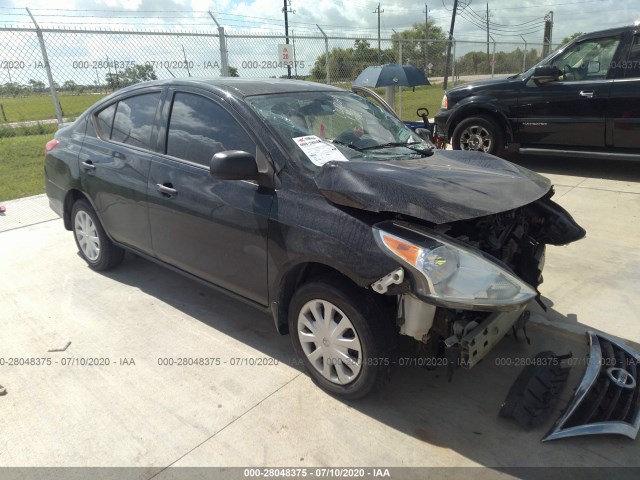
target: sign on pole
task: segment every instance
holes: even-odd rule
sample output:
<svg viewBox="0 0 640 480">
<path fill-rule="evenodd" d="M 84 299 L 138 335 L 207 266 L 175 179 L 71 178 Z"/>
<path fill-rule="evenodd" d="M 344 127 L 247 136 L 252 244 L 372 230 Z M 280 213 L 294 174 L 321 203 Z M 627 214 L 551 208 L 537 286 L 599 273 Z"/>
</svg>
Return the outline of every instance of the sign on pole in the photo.
<svg viewBox="0 0 640 480">
<path fill-rule="evenodd" d="M 291 45 L 287 44 L 279 44 L 278 47 L 278 55 L 279 61 L 288 63 L 292 61 L 292 49 Z"/>
</svg>

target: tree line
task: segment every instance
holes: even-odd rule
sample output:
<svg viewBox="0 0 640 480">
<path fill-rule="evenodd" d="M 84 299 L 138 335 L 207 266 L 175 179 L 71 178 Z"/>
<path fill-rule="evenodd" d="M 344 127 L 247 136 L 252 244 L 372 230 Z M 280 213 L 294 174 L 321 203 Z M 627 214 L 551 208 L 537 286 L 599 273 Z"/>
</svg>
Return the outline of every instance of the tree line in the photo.
<svg viewBox="0 0 640 480">
<path fill-rule="evenodd" d="M 353 81 L 361 71 L 368 66 L 389 63 L 400 63 L 413 65 L 424 72 L 426 76 L 444 76 L 448 35 L 433 23 L 415 23 L 412 28 L 393 34 L 391 47 L 379 51 L 366 40 L 356 40 L 351 48 L 333 48 L 329 53 L 329 72 L 331 81 Z M 517 48 L 509 52 L 496 51 L 493 69 L 494 74 L 518 73 L 529 68 L 543 59 L 536 48 L 526 49 Z M 455 62 L 455 71 L 457 75 L 487 74 L 492 72 L 493 52 L 488 57 L 486 51 L 471 51 L 457 58 Z M 317 57 L 308 78 L 320 82 L 326 78 L 327 61 L 325 53 Z M 582 34 L 577 32 L 563 39 L 561 46 Z"/>
<path fill-rule="evenodd" d="M 356 39 L 352 47 L 346 48 L 335 47 L 329 53 L 329 72 L 331 81 L 353 81 L 367 66 L 391 63 L 400 63 L 413 65 L 423 71 L 427 77 L 444 75 L 447 45 L 447 33 L 430 21 L 428 24 L 417 23 L 411 28 L 392 35 L 390 47 L 379 50 L 364 39 Z M 139 82 L 158 79 L 152 64 L 130 66 L 121 71 L 105 74 L 105 84 L 80 84 L 73 80 L 65 80 L 61 85 L 54 81 L 56 91 L 78 94 L 103 90 L 113 91 Z M 493 70 L 495 74 L 517 73 L 536 64 L 542 59 L 537 50 L 533 48 L 526 50 L 518 48 L 510 52 L 496 52 Z M 486 74 L 492 71 L 493 54 L 487 55 L 486 51 L 471 51 L 457 58 L 455 64 L 455 74 L 462 75 Z M 26 85 L 15 82 L 0 83 L 0 96 L 20 96 L 35 93 L 45 93 L 49 91 L 49 86 L 39 80 L 30 79 Z M 324 81 L 326 77 L 327 61 L 325 53 L 317 56 L 309 75 L 297 78 L 319 81 Z M 582 32 L 577 32 L 561 41 L 561 46 L 578 36 Z M 237 77 L 239 73 L 237 68 L 229 67 L 230 75 Z"/>
</svg>

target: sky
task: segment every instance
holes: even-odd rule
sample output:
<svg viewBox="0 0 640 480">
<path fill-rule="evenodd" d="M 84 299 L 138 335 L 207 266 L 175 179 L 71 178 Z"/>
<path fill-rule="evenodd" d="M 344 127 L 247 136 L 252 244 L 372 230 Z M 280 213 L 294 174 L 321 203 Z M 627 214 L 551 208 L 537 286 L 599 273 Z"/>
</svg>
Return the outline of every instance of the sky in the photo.
<svg viewBox="0 0 640 480">
<path fill-rule="evenodd" d="M 35 80 L 48 83 L 37 38 L 32 32 L 3 31 L 2 27 L 34 28 L 25 7 L 29 8 L 40 27 L 75 30 L 63 33 L 45 32 L 45 41 L 54 78 L 61 85 L 68 79 L 80 84 L 104 84 L 108 75 L 133 64 L 151 64 L 159 78 L 174 76 L 215 76 L 221 73 L 222 56 L 215 23 L 211 16 L 226 30 L 229 63 L 244 77 L 281 76 L 286 70 L 278 62 L 278 44 L 283 43 L 284 23 L 282 0 L 27 0 L 0 0 L 0 84 L 14 82 L 26 85 Z M 586 32 L 630 24 L 640 19 L 640 0 L 491 0 L 489 4 L 490 34 L 497 44 L 496 51 L 513 51 L 528 42 L 528 49 L 542 50 L 544 18 L 553 10 L 553 45 L 577 31 Z M 289 32 L 294 44 L 295 75 L 309 75 L 315 63 L 324 53 L 324 40 L 317 25 L 330 37 L 329 48 L 351 48 L 354 44 L 353 37 L 367 38 L 374 48 L 377 36 L 377 2 L 366 0 L 289 0 Z M 486 0 L 460 0 L 454 35 L 457 43 L 453 53 L 457 58 L 472 50 L 484 51 L 486 43 Z M 425 20 L 425 2 L 390 0 L 380 0 L 381 49 L 391 48 L 390 36 Z M 446 32 L 450 26 L 453 0 L 432 0 L 427 2 L 429 20 Z M 151 35 L 90 33 L 96 30 L 124 31 L 201 32 L 206 35 Z"/>
<path fill-rule="evenodd" d="M 227 32 L 284 32 L 284 21 L 282 11 L 284 0 L 61 0 L 0 0 L 0 26 L 31 26 L 24 7 L 29 7 L 39 23 L 44 26 L 89 27 L 111 27 L 212 30 L 215 26 L 208 13 L 212 12 L 220 24 L 226 27 Z M 490 33 L 497 42 L 522 42 L 521 35 L 530 43 L 541 42 L 544 16 L 553 10 L 553 42 L 557 42 L 577 31 L 588 32 L 632 23 L 640 18 L 640 0 L 493 0 L 489 2 Z M 300 34 L 318 34 L 317 24 L 330 35 L 346 35 L 377 36 L 377 2 L 364 0 L 290 0 L 289 28 Z M 388 37 L 395 31 L 406 29 L 416 22 L 424 22 L 426 4 L 429 19 L 445 31 L 449 30 L 453 0 L 432 0 L 427 2 L 390 0 L 380 0 L 381 36 Z M 467 5 L 457 18 L 454 37 L 459 40 L 486 40 L 486 30 L 480 28 L 486 16 L 487 1 L 461 0 L 459 6 Z"/>
</svg>

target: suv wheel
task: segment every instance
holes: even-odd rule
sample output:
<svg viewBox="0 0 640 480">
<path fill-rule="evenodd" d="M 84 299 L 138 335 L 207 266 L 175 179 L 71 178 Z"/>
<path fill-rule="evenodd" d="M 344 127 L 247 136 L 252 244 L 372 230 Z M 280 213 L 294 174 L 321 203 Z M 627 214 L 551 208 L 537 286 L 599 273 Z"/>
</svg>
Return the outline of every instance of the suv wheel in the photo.
<svg viewBox="0 0 640 480">
<path fill-rule="evenodd" d="M 452 137 L 452 143 L 453 149 L 458 150 L 480 151 L 492 154 L 498 156 L 502 154 L 504 149 L 504 135 L 499 126 L 493 119 L 482 116 L 468 118 L 459 123 L 454 130 Z"/>
<path fill-rule="evenodd" d="M 82 258 L 86 261 L 90 268 L 99 271 L 109 270 L 122 262 L 124 255 L 124 250 L 114 245 L 106 234 L 94 210 L 86 200 L 79 200 L 74 203 L 72 211 L 72 222 L 75 240 Z"/>
<path fill-rule="evenodd" d="M 289 308 L 289 328 L 295 352 L 303 361 L 310 376 L 315 383 L 329 393 L 348 399 L 362 398 L 382 382 L 391 364 L 390 355 L 395 337 L 390 319 L 384 317 L 371 295 L 341 278 L 332 278 L 328 281 L 316 281 L 302 285 L 294 295 Z"/>
</svg>

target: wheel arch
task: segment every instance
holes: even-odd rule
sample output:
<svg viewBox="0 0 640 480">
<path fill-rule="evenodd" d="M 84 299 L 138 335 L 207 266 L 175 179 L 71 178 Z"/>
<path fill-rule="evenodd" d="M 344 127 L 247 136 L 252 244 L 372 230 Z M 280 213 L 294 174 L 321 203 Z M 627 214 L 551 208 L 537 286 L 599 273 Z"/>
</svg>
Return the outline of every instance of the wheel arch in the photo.
<svg viewBox="0 0 640 480">
<path fill-rule="evenodd" d="M 93 203 L 90 198 L 78 189 L 72 189 L 67 192 L 64 200 L 63 207 L 63 220 L 65 229 L 70 231 L 73 229 L 71 215 L 74 204 L 79 200 L 83 199 L 87 201 L 92 207 L 95 212 L 95 207 Z"/>
<path fill-rule="evenodd" d="M 464 107 L 452 117 L 447 126 L 447 130 L 446 134 L 448 139 L 452 138 L 455 128 L 464 120 L 471 117 L 478 116 L 488 118 L 496 122 L 504 132 L 506 143 L 513 143 L 513 130 L 506 114 L 502 111 L 494 106 L 477 104 L 471 104 L 468 106 Z"/>
<path fill-rule="evenodd" d="M 292 298 L 297 288 L 311 279 L 341 278 L 347 281 L 357 288 L 367 290 L 355 280 L 355 276 L 350 275 L 333 266 L 323 263 L 315 261 L 306 261 L 292 266 L 282 275 L 279 282 L 277 282 L 278 288 L 274 298 L 276 299 L 271 302 L 271 308 L 274 319 L 276 329 L 280 334 L 285 335 L 289 333 L 288 322 L 289 306 Z M 385 301 L 390 301 L 391 297 L 376 294 L 376 297 L 380 297 L 381 306 Z"/>
</svg>

